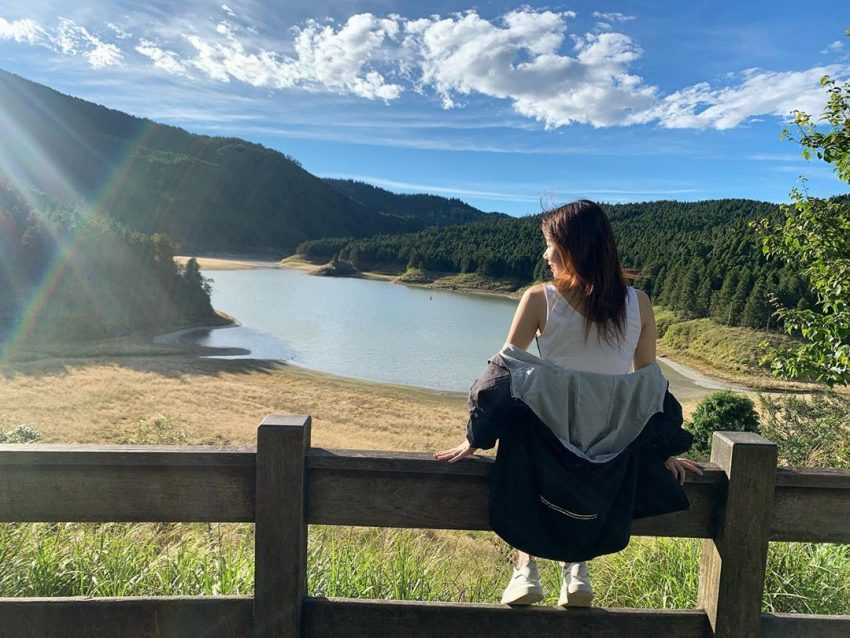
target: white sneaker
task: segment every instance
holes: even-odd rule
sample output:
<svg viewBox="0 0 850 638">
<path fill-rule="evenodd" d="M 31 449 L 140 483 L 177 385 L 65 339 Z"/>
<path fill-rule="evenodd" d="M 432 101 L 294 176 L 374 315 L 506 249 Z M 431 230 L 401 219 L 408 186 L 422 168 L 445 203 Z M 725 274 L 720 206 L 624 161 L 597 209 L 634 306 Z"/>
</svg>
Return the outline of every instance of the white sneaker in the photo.
<svg viewBox="0 0 850 638">
<path fill-rule="evenodd" d="M 561 587 L 558 605 L 562 607 L 589 607 L 593 597 L 593 593 L 587 569 L 587 565 L 584 561 L 575 563 L 565 563 L 561 565 Z"/>
<path fill-rule="evenodd" d="M 514 568 L 511 580 L 502 594 L 501 603 L 511 605 L 530 605 L 544 600 L 544 595 L 536 562 L 531 559 L 527 565 L 521 568 Z"/>
</svg>

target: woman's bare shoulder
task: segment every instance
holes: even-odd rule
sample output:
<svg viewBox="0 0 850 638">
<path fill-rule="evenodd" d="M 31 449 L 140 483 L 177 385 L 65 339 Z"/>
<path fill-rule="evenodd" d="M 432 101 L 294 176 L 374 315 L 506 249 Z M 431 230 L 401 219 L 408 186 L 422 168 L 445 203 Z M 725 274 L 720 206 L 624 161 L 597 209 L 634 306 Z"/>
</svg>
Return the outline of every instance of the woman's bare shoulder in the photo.
<svg viewBox="0 0 850 638">
<path fill-rule="evenodd" d="M 530 297 L 528 298 L 535 297 L 545 296 L 545 283 L 538 283 L 531 286 L 524 291 L 523 295 Z"/>
<path fill-rule="evenodd" d="M 633 287 L 638 299 L 641 304 L 651 304 L 650 298 L 644 290 L 637 288 Z"/>
<path fill-rule="evenodd" d="M 523 300 L 524 304 L 534 307 L 536 309 L 543 309 L 545 312 L 546 304 L 546 298 L 545 283 L 538 283 L 540 284 L 535 284 L 526 289 L 523 294 Z"/>
<path fill-rule="evenodd" d="M 654 317 L 651 300 L 646 292 L 640 289 L 635 288 L 635 290 L 639 305 L 642 317 Z"/>
</svg>

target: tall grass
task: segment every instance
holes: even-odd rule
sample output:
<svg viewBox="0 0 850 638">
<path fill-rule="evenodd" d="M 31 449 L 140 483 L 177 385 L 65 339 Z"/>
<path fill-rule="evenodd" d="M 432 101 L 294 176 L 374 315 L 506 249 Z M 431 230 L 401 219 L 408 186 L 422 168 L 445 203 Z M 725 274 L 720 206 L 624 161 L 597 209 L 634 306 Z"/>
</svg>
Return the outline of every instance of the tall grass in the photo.
<svg viewBox="0 0 850 638">
<path fill-rule="evenodd" d="M 251 594 L 253 589 L 253 526 L 245 524 L 37 524 L 0 524 L 0 596 L 122 596 Z M 509 548 L 493 534 L 482 532 L 444 532 L 310 526 L 308 556 L 308 591 L 311 595 L 383 599 L 467 602 L 497 602 L 510 575 Z M 700 541 L 681 539 L 634 537 L 626 550 L 591 561 L 590 568 L 596 595 L 594 604 L 611 607 L 690 608 L 696 603 Z M 767 611 L 836 614 L 850 611 L 850 545 L 771 543 L 769 555 L 763 609 Z M 559 591 L 559 570 L 556 562 L 540 561 L 541 574 L 547 595 L 546 604 L 554 604 Z"/>
</svg>

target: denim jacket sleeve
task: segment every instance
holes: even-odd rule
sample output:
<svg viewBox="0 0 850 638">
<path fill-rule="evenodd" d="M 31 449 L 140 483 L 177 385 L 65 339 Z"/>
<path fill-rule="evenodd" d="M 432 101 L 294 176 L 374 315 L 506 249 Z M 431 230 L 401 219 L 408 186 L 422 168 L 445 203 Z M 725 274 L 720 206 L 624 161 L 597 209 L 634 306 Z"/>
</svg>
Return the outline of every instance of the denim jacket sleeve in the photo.
<svg viewBox="0 0 850 638">
<path fill-rule="evenodd" d="M 470 389 L 467 404 L 469 412 L 469 418 L 467 426 L 467 439 L 472 447 L 482 449 L 492 448 L 501 436 L 512 404 L 510 372 L 505 368 L 490 361 L 484 372 L 475 380 Z"/>
</svg>

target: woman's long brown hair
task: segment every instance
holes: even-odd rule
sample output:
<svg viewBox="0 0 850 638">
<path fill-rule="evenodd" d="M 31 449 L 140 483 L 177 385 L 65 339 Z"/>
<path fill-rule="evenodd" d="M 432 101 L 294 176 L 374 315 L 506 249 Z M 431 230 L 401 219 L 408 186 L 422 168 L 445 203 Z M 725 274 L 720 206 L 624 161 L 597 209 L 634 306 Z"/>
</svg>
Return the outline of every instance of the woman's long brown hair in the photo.
<svg viewBox="0 0 850 638">
<path fill-rule="evenodd" d="M 558 251 L 564 266 L 564 274 L 555 280 L 555 286 L 566 299 L 578 297 L 581 301 L 581 312 L 585 319 L 585 341 L 589 335 L 593 324 L 598 325 L 597 337 L 603 337 L 610 345 L 616 345 L 625 335 L 627 278 L 621 266 L 614 236 L 609 220 L 600 206 L 590 200 L 580 200 L 548 211 L 541 217 L 541 230 Z"/>
</svg>

